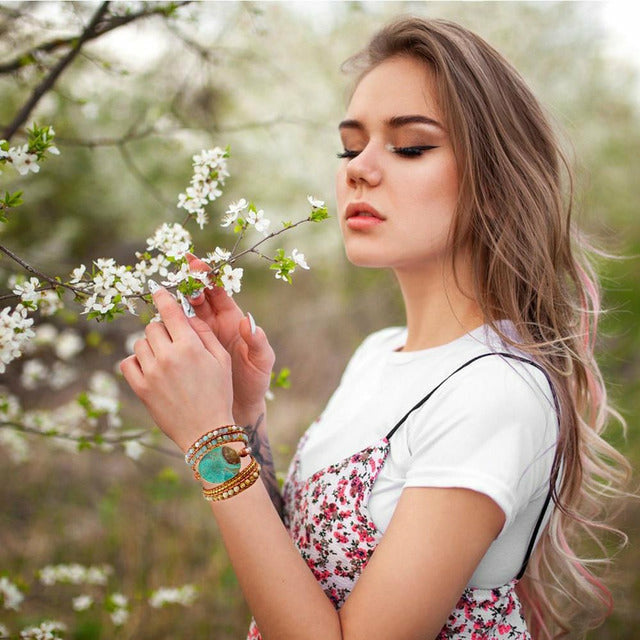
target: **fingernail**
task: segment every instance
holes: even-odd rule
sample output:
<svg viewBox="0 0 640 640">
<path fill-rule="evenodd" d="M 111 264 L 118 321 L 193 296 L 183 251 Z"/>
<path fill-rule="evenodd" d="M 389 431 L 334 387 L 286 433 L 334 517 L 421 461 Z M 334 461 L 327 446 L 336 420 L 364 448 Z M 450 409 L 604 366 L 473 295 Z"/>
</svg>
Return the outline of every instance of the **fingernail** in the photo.
<svg viewBox="0 0 640 640">
<path fill-rule="evenodd" d="M 198 290 L 190 295 L 190 300 L 196 300 L 202 295 L 202 291 Z"/>
<path fill-rule="evenodd" d="M 153 280 L 148 278 L 147 283 L 147 284 L 149 292 L 153 295 L 157 291 L 160 289 L 159 285 Z"/>
<path fill-rule="evenodd" d="M 251 313 L 247 312 L 247 316 L 250 322 L 250 327 L 252 336 L 253 335 L 255 335 L 256 331 L 256 324 L 254 319 Z"/>
<path fill-rule="evenodd" d="M 182 308 L 186 316 L 190 318 L 197 316 L 192 306 L 185 296 L 181 292 L 177 291 L 177 296 L 182 306 Z"/>
</svg>

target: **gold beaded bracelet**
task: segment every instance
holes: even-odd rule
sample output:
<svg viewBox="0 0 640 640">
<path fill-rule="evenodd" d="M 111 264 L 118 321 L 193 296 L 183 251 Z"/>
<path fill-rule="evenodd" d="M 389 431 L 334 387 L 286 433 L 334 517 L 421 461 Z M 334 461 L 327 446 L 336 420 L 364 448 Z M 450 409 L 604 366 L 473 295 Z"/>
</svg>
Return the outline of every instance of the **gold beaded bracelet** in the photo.
<svg viewBox="0 0 640 640">
<path fill-rule="evenodd" d="M 260 467 L 256 460 L 252 457 L 248 465 L 234 477 L 213 487 L 203 488 L 203 494 L 207 497 L 218 497 L 230 492 L 234 491 L 236 486 L 240 487 L 241 482 L 245 482 L 252 477 L 255 473 L 260 471 Z"/>
<path fill-rule="evenodd" d="M 203 488 L 203 497 L 208 501 L 219 501 L 227 499 L 236 495 L 245 490 L 254 484 L 260 475 L 260 466 L 253 457 L 250 463 L 242 471 L 232 478 L 212 488 Z"/>
<path fill-rule="evenodd" d="M 198 452 L 208 445 L 215 442 L 221 442 L 239 434 L 246 436 L 246 433 L 243 428 L 237 425 L 224 425 L 208 432 L 199 437 L 189 449 L 185 455 L 185 463 L 191 465 Z"/>
</svg>

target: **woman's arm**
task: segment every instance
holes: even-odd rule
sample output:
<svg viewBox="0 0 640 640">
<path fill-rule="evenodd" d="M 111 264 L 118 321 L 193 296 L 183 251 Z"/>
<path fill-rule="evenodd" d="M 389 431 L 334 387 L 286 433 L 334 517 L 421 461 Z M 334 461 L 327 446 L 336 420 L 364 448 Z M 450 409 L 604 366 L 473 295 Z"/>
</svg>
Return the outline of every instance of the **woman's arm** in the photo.
<svg viewBox="0 0 640 640">
<path fill-rule="evenodd" d="M 408 488 L 403 493 L 386 532 L 351 594 L 340 611 L 336 611 L 295 548 L 272 507 L 263 486 L 257 484 L 229 500 L 211 505 L 241 587 L 264 640 L 423 640 L 435 638 L 453 609 L 480 560 L 502 527 L 505 515 L 489 497 L 467 489 Z"/>
<path fill-rule="evenodd" d="M 244 427 L 249 439 L 248 444 L 251 448 L 253 456 L 261 466 L 260 476 L 275 509 L 281 519 L 283 518 L 283 499 L 278 484 L 270 445 L 267 432 L 266 419 L 266 405 L 264 401 L 259 405 L 253 408 L 239 407 L 234 408 L 234 419 L 235 423 Z"/>
<path fill-rule="evenodd" d="M 472 573 L 504 523 L 504 513 L 488 496 L 466 489 L 409 488 L 404 491 L 386 533 L 345 605 L 337 613 L 290 539 L 264 483 L 256 483 L 233 498 L 211 504 L 236 575 L 265 640 L 361 640 L 422 640 L 435 637 L 459 598 Z M 121 368 L 128 382 L 141 398 L 159 427 L 185 451 L 206 431 L 228 421 L 232 415 L 231 359 L 211 330 L 200 318 L 187 319 L 171 295 L 164 289 L 153 295 L 164 324 L 153 323 L 147 327 L 147 339 L 136 342 L 135 355 L 123 361 Z"/>
</svg>

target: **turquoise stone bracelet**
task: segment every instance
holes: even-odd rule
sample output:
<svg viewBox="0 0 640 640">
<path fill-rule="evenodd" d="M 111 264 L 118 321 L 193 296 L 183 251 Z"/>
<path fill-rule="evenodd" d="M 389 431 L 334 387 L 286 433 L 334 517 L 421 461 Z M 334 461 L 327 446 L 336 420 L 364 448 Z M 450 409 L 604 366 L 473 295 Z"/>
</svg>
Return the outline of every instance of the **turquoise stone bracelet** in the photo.
<svg viewBox="0 0 640 640">
<path fill-rule="evenodd" d="M 198 473 L 205 481 L 213 483 L 222 483 L 232 478 L 239 472 L 241 464 L 240 456 L 234 448 L 226 445 L 222 445 L 214 448 L 207 452 L 200 460 L 198 466 Z"/>
</svg>

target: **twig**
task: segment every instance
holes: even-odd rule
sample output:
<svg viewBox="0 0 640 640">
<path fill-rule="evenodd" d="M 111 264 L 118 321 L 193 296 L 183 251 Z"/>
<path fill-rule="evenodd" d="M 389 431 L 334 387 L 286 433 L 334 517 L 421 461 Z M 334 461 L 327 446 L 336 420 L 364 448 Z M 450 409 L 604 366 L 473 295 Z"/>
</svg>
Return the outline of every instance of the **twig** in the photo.
<svg viewBox="0 0 640 640">
<path fill-rule="evenodd" d="M 37 276 L 38 278 L 50 283 L 55 288 L 61 286 L 70 290 L 78 294 L 87 294 L 84 290 L 59 281 L 39 271 L 25 262 L 8 248 L 0 244 L 0 250 L 13 260 L 22 266 L 27 271 Z"/>
<path fill-rule="evenodd" d="M 157 191 L 148 179 L 137 167 L 127 149 L 125 143 L 118 145 L 118 149 L 126 166 L 133 175 L 160 205 L 168 209 L 172 208 L 172 204 L 165 200 L 157 194 Z"/>
<path fill-rule="evenodd" d="M 100 5 L 87 26 L 69 51 L 53 68 L 49 74 L 35 89 L 30 97 L 20 110 L 12 122 L 4 133 L 4 139 L 9 140 L 27 119 L 32 111 L 47 91 L 51 89 L 60 75 L 64 70 L 74 59 L 78 54 L 86 41 L 95 31 L 97 26 L 107 12 L 109 5 L 108 0 Z"/>
<path fill-rule="evenodd" d="M 0 427 L 10 428 L 18 431 L 44 437 L 53 437 L 80 443 L 90 443 L 93 437 L 95 445 L 106 444 L 120 444 L 129 441 L 137 440 L 143 433 L 137 433 L 110 438 L 101 436 L 96 440 L 96 436 L 89 435 L 83 436 L 76 436 L 69 434 L 57 432 L 54 430 L 48 432 L 29 427 L 22 424 L 11 421 L 1 421 Z M 139 441 L 139 444 L 144 447 L 173 457 L 182 458 L 183 455 L 160 446 Z"/>
<path fill-rule="evenodd" d="M 74 47 L 77 40 L 78 36 L 63 38 L 56 38 L 47 42 L 37 46 L 32 49 L 17 56 L 12 60 L 0 65 L 0 74 L 4 74 L 16 71 L 25 66 L 25 60 L 31 61 L 35 61 L 38 54 L 43 53 L 50 53 L 62 48 L 70 46 Z M 111 16 L 109 20 L 104 22 L 85 38 L 84 42 L 97 38 L 115 29 L 126 25 L 136 20 L 154 15 L 165 14 L 171 8 L 171 4 L 158 6 L 150 10 L 144 10 L 125 16 Z M 176 9 L 184 5 L 190 4 L 191 0 L 184 1 L 175 3 Z"/>
<path fill-rule="evenodd" d="M 286 231 L 306 222 L 312 221 L 311 220 L 310 216 L 295 223 L 285 226 L 278 231 L 270 234 L 258 242 L 252 247 L 242 251 L 228 260 L 229 265 L 234 262 L 239 258 L 244 255 L 250 253 L 258 253 L 255 249 L 262 244 L 267 241 L 268 241 Z"/>
<path fill-rule="evenodd" d="M 156 133 L 155 127 L 151 126 L 137 132 L 130 132 L 118 138 L 98 138 L 85 140 L 78 138 L 69 138 L 62 136 L 56 135 L 56 143 L 67 146 L 74 146 L 91 148 L 115 146 L 121 146 L 131 141 L 143 139 Z"/>
</svg>

